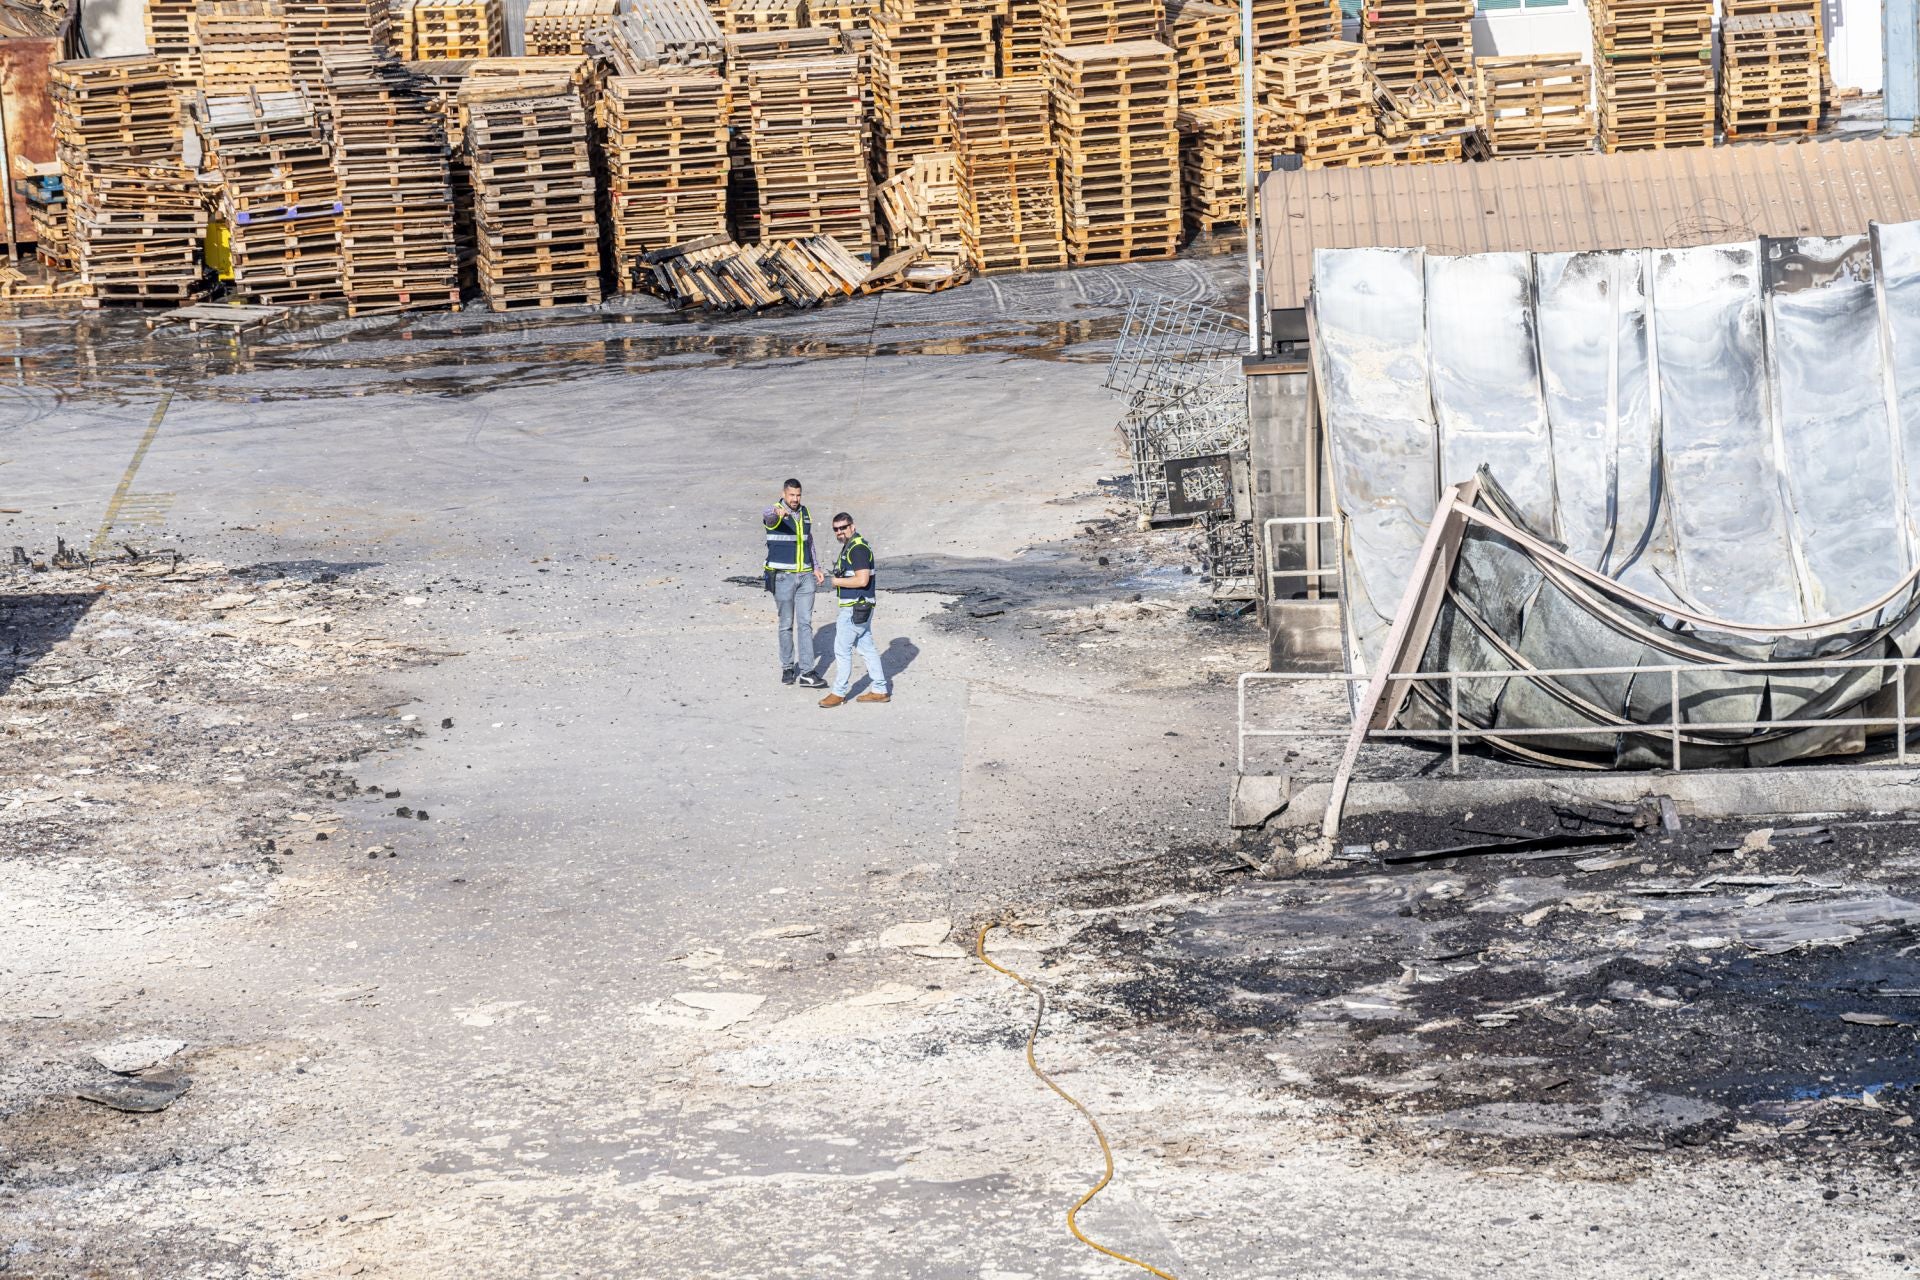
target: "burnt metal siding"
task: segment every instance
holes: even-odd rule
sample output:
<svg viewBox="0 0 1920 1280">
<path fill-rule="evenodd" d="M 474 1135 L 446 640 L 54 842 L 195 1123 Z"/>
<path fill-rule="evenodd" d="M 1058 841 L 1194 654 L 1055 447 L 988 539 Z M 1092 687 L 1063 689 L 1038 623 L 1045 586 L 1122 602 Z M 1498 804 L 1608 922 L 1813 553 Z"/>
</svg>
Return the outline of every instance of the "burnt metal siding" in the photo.
<svg viewBox="0 0 1920 1280">
<path fill-rule="evenodd" d="M 1449 255 L 1506 251 L 1553 252 L 1691 246 L 1768 236 L 1826 236 L 1862 233 L 1868 223 L 1920 220 L 1920 139 L 1872 138 L 1624 153 L 1512 158 L 1496 161 L 1273 172 L 1262 181 L 1260 204 L 1265 298 L 1270 312 L 1305 306 L 1314 249 L 1409 246 Z"/>
<path fill-rule="evenodd" d="M 25 198 L 18 189 L 18 162 L 23 159 L 46 164 L 56 158 L 52 105 L 48 90 L 49 66 L 63 56 L 58 38 L 0 38 L 0 95 L 4 95 L 6 145 L 14 167 L 16 186 L 13 196 L 17 242 L 30 246 L 34 238 Z"/>
</svg>

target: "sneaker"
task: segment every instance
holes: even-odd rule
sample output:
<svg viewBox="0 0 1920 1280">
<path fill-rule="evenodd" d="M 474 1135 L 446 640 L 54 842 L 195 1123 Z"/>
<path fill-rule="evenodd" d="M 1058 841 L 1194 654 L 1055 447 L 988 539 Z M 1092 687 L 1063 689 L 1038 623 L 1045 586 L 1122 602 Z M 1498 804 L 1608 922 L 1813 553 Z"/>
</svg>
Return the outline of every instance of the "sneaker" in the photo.
<svg viewBox="0 0 1920 1280">
<path fill-rule="evenodd" d="M 841 706 L 848 701 L 844 696 L 830 693 L 817 704 L 823 708 L 832 708 Z"/>
<path fill-rule="evenodd" d="M 890 703 L 890 694 L 883 692 L 868 692 L 860 695 L 855 701 L 866 703 Z"/>
<path fill-rule="evenodd" d="M 783 685 L 791 685 L 795 684 L 799 674 L 797 668 L 789 667 L 783 669 L 781 679 Z"/>
<path fill-rule="evenodd" d="M 809 688 L 827 688 L 827 683 L 823 677 L 813 672 L 808 672 L 798 676 L 797 683 L 800 687 Z"/>
</svg>

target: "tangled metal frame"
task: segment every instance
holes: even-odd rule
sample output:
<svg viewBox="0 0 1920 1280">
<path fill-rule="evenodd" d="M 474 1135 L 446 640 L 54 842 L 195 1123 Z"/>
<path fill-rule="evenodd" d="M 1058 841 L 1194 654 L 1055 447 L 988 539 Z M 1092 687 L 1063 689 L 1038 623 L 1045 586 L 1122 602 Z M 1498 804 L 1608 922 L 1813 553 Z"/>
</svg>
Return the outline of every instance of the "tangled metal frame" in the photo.
<svg viewBox="0 0 1920 1280">
<path fill-rule="evenodd" d="M 1135 497 L 1148 519 L 1169 511 L 1166 461 L 1247 451 L 1249 431 L 1244 375 L 1240 363 L 1247 336 L 1240 318 L 1207 305 L 1134 289 L 1104 385 L 1129 399 L 1122 425 L 1132 462 Z"/>
</svg>

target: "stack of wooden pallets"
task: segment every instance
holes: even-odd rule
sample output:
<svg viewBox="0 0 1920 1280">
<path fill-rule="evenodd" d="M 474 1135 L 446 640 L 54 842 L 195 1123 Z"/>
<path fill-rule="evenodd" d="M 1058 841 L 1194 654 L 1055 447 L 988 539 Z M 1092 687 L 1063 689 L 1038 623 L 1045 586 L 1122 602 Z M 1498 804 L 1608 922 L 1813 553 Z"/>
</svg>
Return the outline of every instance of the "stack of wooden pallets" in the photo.
<svg viewBox="0 0 1920 1280">
<path fill-rule="evenodd" d="M 878 0 L 874 13 L 872 74 L 875 114 L 880 126 L 881 176 L 901 173 L 919 154 L 952 150 L 952 135 L 947 113 L 947 95 L 950 85 L 994 76 L 997 60 L 992 11 L 955 0 Z"/>
<path fill-rule="evenodd" d="M 1727 19 L 1755 16 L 1803 14 L 1811 20 L 1816 46 L 1817 72 L 1821 87 L 1821 108 L 1823 113 L 1831 108 L 1837 90 L 1832 79 L 1825 37 L 1825 20 L 1823 0 L 1722 0 L 1719 7 L 1723 25 Z"/>
<path fill-rule="evenodd" d="M 248 91 L 281 92 L 293 89 L 295 80 L 284 6 L 279 0 L 201 0 L 194 19 L 201 66 L 199 82 L 204 91 L 216 94 L 241 93 Z"/>
<path fill-rule="evenodd" d="M 525 53 L 530 56 L 585 55 L 590 37 L 610 30 L 618 14 L 619 0 L 529 0 L 524 17 L 523 33 Z"/>
<path fill-rule="evenodd" d="M 492 58 L 509 55 L 502 0 L 410 0 L 403 14 L 405 56 L 411 60 Z"/>
<path fill-rule="evenodd" d="M 62 179 L 56 176 L 32 180 L 26 187 L 26 199 L 36 250 L 36 255 L 43 264 L 55 269 L 70 271 L 75 269 L 68 205 Z"/>
<path fill-rule="evenodd" d="M 1362 12 L 1362 35 L 1373 73 L 1395 93 L 1410 88 L 1425 76 L 1441 72 L 1442 67 L 1469 70 L 1472 64 L 1472 24 L 1476 0 L 1369 0 Z"/>
<path fill-rule="evenodd" d="M 1597 91 L 1600 142 L 1607 152 L 1712 145 L 1714 135 L 1715 97 L 1711 53 L 1714 0 L 1591 0 L 1589 9 L 1599 76 Z"/>
<path fill-rule="evenodd" d="M 739 127 L 749 119 L 750 77 L 753 67 L 785 58 L 815 58 L 836 56 L 847 52 L 845 35 L 836 28 L 820 27 L 783 32 L 752 33 L 726 37 L 725 71 L 730 93 L 730 117 Z M 753 165 L 750 131 L 743 126 L 731 130 L 729 145 L 729 216 L 737 240 L 750 243 L 759 240 L 759 199 Z"/>
<path fill-rule="evenodd" d="M 586 111 L 579 91 L 569 74 L 469 78 L 459 96 L 465 116 L 464 143 L 475 194 L 478 279 L 494 311 L 595 303 L 601 300 L 599 238 L 595 184 L 589 154 Z"/>
<path fill-rule="evenodd" d="M 64 61 L 53 65 L 48 78 L 54 130 L 62 170 L 72 254 L 82 279 L 100 301 L 179 304 L 201 288 L 205 278 L 199 255 L 207 223 L 203 196 L 194 173 L 181 163 L 182 120 L 175 85 L 176 63 L 168 57 L 134 57 Z"/>
<path fill-rule="evenodd" d="M 449 149 L 449 174 L 453 197 L 453 233 L 461 289 L 477 287 L 473 189 L 464 147 L 463 118 L 457 97 L 473 66 L 473 60 L 428 60 L 403 63 L 420 93 L 429 116 L 441 126 Z"/>
<path fill-rule="evenodd" d="M 1338 0 L 1252 0 L 1256 51 L 1262 54 L 1282 49 L 1320 42 L 1339 40 L 1342 32 L 1342 18 Z"/>
<path fill-rule="evenodd" d="M 1178 80 L 1179 109 L 1183 111 L 1238 104 L 1241 96 L 1241 64 L 1239 54 L 1240 15 L 1234 8 L 1208 0 L 1174 0 L 1167 8 L 1166 41 L 1175 51 Z"/>
<path fill-rule="evenodd" d="M 808 25 L 833 28 L 843 31 L 865 30 L 871 28 L 873 0 L 807 0 Z"/>
<path fill-rule="evenodd" d="M 851 53 L 827 57 L 781 59 L 755 65 L 750 74 L 748 130 L 757 191 L 759 238 L 783 240 L 812 235 L 830 235 L 855 254 L 869 253 L 874 241 L 872 195 L 857 60 Z"/>
<path fill-rule="evenodd" d="M 1727 17 L 1721 23 L 1721 78 L 1719 94 L 1719 121 L 1727 140 L 1814 132 L 1821 117 L 1823 52 L 1817 19 L 1803 12 Z"/>
<path fill-rule="evenodd" d="M 1050 0 L 1006 0 L 1004 10 L 994 15 L 994 27 L 997 50 L 997 69 L 999 78 L 1048 74 L 1050 45 L 1047 37 L 1046 12 Z"/>
<path fill-rule="evenodd" d="M 344 203 L 344 288 L 352 315 L 455 307 L 460 299 L 448 147 L 442 122 L 430 109 L 414 77 L 387 52 L 368 50 L 325 53 L 323 72 L 333 126 L 335 157 Z"/>
<path fill-rule="evenodd" d="M 1174 52 L 1159 41 L 1124 41 L 1108 45 L 1067 46 L 1053 50 L 1053 111 L 1062 175 L 1064 227 L 1070 259 L 1075 265 L 1170 256 L 1178 247 L 1182 226 Z"/>
<path fill-rule="evenodd" d="M 1260 95 L 1276 117 L 1279 149 L 1299 153 L 1306 168 L 1352 167 L 1385 162 L 1389 154 L 1377 128 L 1375 96 L 1363 45 L 1349 42 L 1327 41 L 1262 55 L 1259 66 Z"/>
<path fill-rule="evenodd" d="M 1186 225 L 1195 232 L 1210 233 L 1226 227 L 1243 226 L 1246 220 L 1242 111 L 1238 104 L 1220 104 L 1181 111 L 1177 122 L 1181 139 L 1182 208 Z M 1256 159 L 1270 157 L 1279 147 L 1283 137 L 1277 116 L 1271 109 L 1261 105 L 1256 118 Z"/>
<path fill-rule="evenodd" d="M 633 74 L 662 65 L 720 68 L 726 56 L 724 32 L 701 0 L 634 0 L 632 9 L 617 20 L 613 30 L 616 46 L 623 47 L 627 57 L 624 61 L 615 53 L 619 74 Z"/>
<path fill-rule="evenodd" d="M 1577 53 L 1480 58 L 1475 63 L 1483 128 L 1493 157 L 1534 154 L 1568 154 L 1592 151 L 1595 128 L 1590 102 L 1591 70 Z"/>
<path fill-rule="evenodd" d="M 1042 10 L 1044 40 L 1050 49 L 1080 45 L 1093 45 L 1140 41 L 1159 41 L 1165 27 L 1166 15 L 1163 0 L 1045 0 Z"/>
<path fill-rule="evenodd" d="M 635 288 L 640 254 L 727 232 L 727 162 L 726 83 L 712 70 L 665 68 L 632 76 L 608 77 L 598 108 L 602 151 L 606 160 L 611 254 L 619 289 Z"/>
<path fill-rule="evenodd" d="M 960 264 L 968 260 L 959 192 L 957 156 L 952 153 L 928 153 L 917 156 L 909 168 L 881 185 L 877 198 L 893 252 L 914 246 L 924 249 L 926 259 Z"/>
<path fill-rule="evenodd" d="M 962 83 L 950 90 L 950 111 L 955 141 L 956 172 L 962 236 L 972 269 L 982 272 L 1045 269 L 1066 265 L 1061 203 L 1051 125 L 1051 103 L 1046 79 L 1038 75 Z"/>
<path fill-rule="evenodd" d="M 282 0 L 285 9 L 286 37 L 295 80 L 317 93 L 322 90 L 322 57 L 327 51 L 365 52 L 371 49 L 387 50 L 390 44 L 389 5 L 386 0 Z"/>
<path fill-rule="evenodd" d="M 200 74 L 200 65 L 195 34 L 195 18 L 199 0 L 147 0 L 144 13 L 144 26 L 147 48 L 151 56 L 164 58 L 175 64 L 179 79 L 184 82 L 198 81 Z"/>
<path fill-rule="evenodd" d="M 208 150 L 202 167 L 218 176 L 213 211 L 228 230 L 233 295 L 261 304 L 293 304 L 344 296 L 343 203 L 324 109 L 301 88 L 283 91 L 197 96 L 193 106 L 195 126 Z"/>
<path fill-rule="evenodd" d="M 748 34 L 765 32 L 798 30 L 809 26 L 807 0 L 731 0 L 724 12 L 724 23 L 727 34 Z"/>
</svg>

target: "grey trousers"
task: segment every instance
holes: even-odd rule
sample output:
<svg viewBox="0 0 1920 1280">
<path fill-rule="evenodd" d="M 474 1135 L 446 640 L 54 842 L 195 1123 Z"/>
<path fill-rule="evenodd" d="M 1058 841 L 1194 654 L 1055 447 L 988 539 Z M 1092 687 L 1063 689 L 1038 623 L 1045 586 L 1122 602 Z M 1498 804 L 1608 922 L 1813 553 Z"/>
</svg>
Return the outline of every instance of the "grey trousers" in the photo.
<svg viewBox="0 0 1920 1280">
<path fill-rule="evenodd" d="M 803 672 L 812 671 L 816 665 L 812 613 L 817 584 L 810 572 L 776 571 L 775 576 L 775 596 L 778 614 L 780 660 L 783 669 L 796 668 Z M 794 656 L 796 627 L 798 635 L 798 657 Z"/>
</svg>

